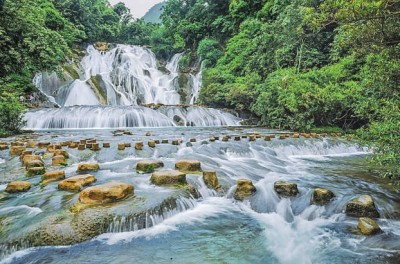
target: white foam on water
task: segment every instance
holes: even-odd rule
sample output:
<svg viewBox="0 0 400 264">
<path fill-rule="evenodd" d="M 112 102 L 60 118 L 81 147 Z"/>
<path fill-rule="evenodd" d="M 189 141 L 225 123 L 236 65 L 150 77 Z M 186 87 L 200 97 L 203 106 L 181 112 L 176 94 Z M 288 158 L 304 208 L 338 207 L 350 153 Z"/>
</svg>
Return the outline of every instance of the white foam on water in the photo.
<svg viewBox="0 0 400 264">
<path fill-rule="evenodd" d="M 143 237 L 147 239 L 150 239 L 170 232 L 179 230 L 179 225 L 199 225 L 205 222 L 207 218 L 230 212 L 234 209 L 232 201 L 222 198 L 211 197 L 199 204 L 195 207 L 186 211 L 177 214 L 152 227 L 149 228 L 131 232 L 117 233 L 109 233 L 101 235 L 96 239 L 111 245 L 129 242 L 136 238 Z"/>
<path fill-rule="evenodd" d="M 43 212 L 40 208 L 36 207 L 32 207 L 25 205 L 22 205 L 18 206 L 14 206 L 2 208 L 0 210 L 0 215 L 5 215 L 12 212 L 19 211 L 27 211 L 28 215 L 36 215 Z"/>
</svg>

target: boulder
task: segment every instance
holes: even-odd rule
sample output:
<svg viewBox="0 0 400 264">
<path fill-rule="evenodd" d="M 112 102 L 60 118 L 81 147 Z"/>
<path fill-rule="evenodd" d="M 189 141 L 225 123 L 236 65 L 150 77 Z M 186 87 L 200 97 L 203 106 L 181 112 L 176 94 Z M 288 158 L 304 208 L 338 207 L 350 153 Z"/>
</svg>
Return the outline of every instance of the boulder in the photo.
<svg viewBox="0 0 400 264">
<path fill-rule="evenodd" d="M 199 161 L 195 160 L 182 160 L 176 162 L 175 167 L 177 170 L 185 172 L 196 172 L 201 171 L 201 164 Z"/>
<path fill-rule="evenodd" d="M 170 185 L 183 184 L 187 184 L 186 179 L 186 174 L 179 171 L 173 170 L 170 170 L 166 171 L 158 171 L 153 173 L 150 179 L 151 183 L 155 184 L 156 185 Z"/>
<path fill-rule="evenodd" d="M 25 167 L 28 163 L 28 162 L 33 161 L 42 161 L 42 160 L 41 156 L 37 155 L 25 155 L 25 157 L 24 155 L 22 159 L 22 163 Z"/>
<path fill-rule="evenodd" d="M 136 166 L 136 171 L 139 173 L 150 173 L 154 172 L 155 169 L 158 168 L 164 167 L 164 163 L 162 161 L 148 160 L 142 160 L 144 161 L 139 161 Z"/>
<path fill-rule="evenodd" d="M 10 155 L 14 156 L 18 156 L 21 155 L 22 152 L 25 151 L 25 147 L 23 146 L 12 146 L 10 150 Z"/>
<path fill-rule="evenodd" d="M 295 196 L 299 193 L 297 186 L 297 184 L 290 182 L 278 181 L 274 183 L 274 188 L 277 193 L 282 196 L 288 197 Z"/>
<path fill-rule="evenodd" d="M 87 188 L 80 193 L 79 198 L 80 202 L 85 204 L 108 203 L 112 203 L 126 198 L 134 194 L 134 187 L 132 184 L 128 184 L 120 182 L 110 182 L 105 184 L 104 184 Z"/>
<path fill-rule="evenodd" d="M 252 195 L 256 192 L 256 189 L 251 180 L 245 179 L 239 179 L 237 182 L 237 186 L 236 190 L 234 194 L 234 198 L 241 201 L 248 197 Z"/>
<path fill-rule="evenodd" d="M 325 205 L 331 201 L 335 196 L 333 192 L 327 189 L 320 188 L 316 188 L 313 193 L 311 200 L 312 204 L 321 205 Z"/>
<path fill-rule="evenodd" d="M 86 146 L 85 144 L 79 144 L 78 146 L 78 150 L 82 151 L 85 150 Z"/>
<path fill-rule="evenodd" d="M 138 150 L 142 150 L 143 148 L 143 142 L 136 142 L 135 145 L 135 149 Z"/>
<path fill-rule="evenodd" d="M 93 175 L 87 174 L 85 175 L 81 175 L 68 178 L 62 181 L 58 184 L 58 189 L 62 190 L 71 191 L 80 191 L 82 187 L 86 186 L 96 181 L 96 179 Z"/>
<path fill-rule="evenodd" d="M 293 133 L 293 138 L 297 138 L 296 139 L 300 138 L 300 134 L 296 133 L 294 135 Z"/>
<path fill-rule="evenodd" d="M 154 140 L 150 140 L 149 142 L 148 140 L 148 146 L 152 148 L 155 148 L 156 146 L 156 142 Z"/>
<path fill-rule="evenodd" d="M 6 187 L 5 191 L 9 193 L 25 192 L 27 191 L 31 188 L 31 184 L 29 182 L 25 181 L 14 181 L 16 182 L 12 182 L 8 183 L 7 187 Z"/>
<path fill-rule="evenodd" d="M 47 183 L 56 181 L 65 179 L 65 172 L 63 171 L 50 171 L 52 172 L 47 172 L 44 174 L 43 175 L 41 180 L 42 182 L 42 184 L 47 184 Z"/>
<path fill-rule="evenodd" d="M 52 166 L 61 166 L 66 165 L 66 158 L 64 156 L 60 155 L 56 156 L 55 155 L 52 159 Z"/>
<path fill-rule="evenodd" d="M 359 217 L 370 217 L 375 218 L 379 217 L 379 214 L 375 206 L 375 204 L 373 198 L 369 195 L 360 195 L 362 196 L 353 199 L 349 202 L 348 202 L 346 206 L 345 211 L 348 216 Z"/>
<path fill-rule="evenodd" d="M 122 144 L 118 144 L 118 150 L 125 150 L 126 147 L 124 143 Z"/>
<path fill-rule="evenodd" d="M 45 167 L 30 167 L 32 168 L 28 168 L 26 175 L 29 177 L 30 177 L 38 175 L 43 175 L 45 172 Z"/>
<path fill-rule="evenodd" d="M 373 235 L 382 232 L 382 231 L 377 222 L 370 218 L 364 217 L 360 217 L 362 218 L 359 218 L 357 229 L 362 233 L 360 234 L 367 235 Z"/>
<path fill-rule="evenodd" d="M 92 146 L 92 150 L 95 151 L 99 151 L 100 149 L 99 143 L 93 143 Z"/>
<path fill-rule="evenodd" d="M 43 167 L 45 166 L 43 161 L 41 160 L 29 160 L 31 161 L 27 161 L 25 165 L 26 170 L 31 169 L 29 168 L 39 167 Z"/>
<path fill-rule="evenodd" d="M 78 167 L 77 172 L 96 171 L 97 171 L 101 168 L 100 167 L 98 163 L 81 163 L 83 164 L 79 164 Z"/>
<path fill-rule="evenodd" d="M 249 141 L 256 141 L 256 136 L 255 135 L 251 135 L 247 138 L 249 138 Z"/>
<path fill-rule="evenodd" d="M 218 180 L 217 175 L 215 171 L 204 171 L 203 174 L 203 180 L 204 182 L 207 186 L 216 190 L 219 191 L 221 187 L 220 186 Z"/>
</svg>

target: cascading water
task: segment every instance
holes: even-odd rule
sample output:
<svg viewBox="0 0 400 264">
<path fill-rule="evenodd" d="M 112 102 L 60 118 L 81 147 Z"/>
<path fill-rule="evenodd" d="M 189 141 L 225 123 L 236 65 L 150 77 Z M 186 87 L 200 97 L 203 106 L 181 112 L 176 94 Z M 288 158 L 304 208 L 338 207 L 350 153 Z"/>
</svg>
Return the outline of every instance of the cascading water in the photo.
<svg viewBox="0 0 400 264">
<path fill-rule="evenodd" d="M 76 70 L 76 74 L 69 74 L 65 73 L 61 78 L 56 74 L 41 73 L 36 75 L 34 83 L 42 93 L 46 95 L 50 101 L 58 105 L 62 109 L 46 109 L 36 110 L 26 113 L 27 129 L 80 128 L 150 127 L 161 127 L 178 125 L 183 126 L 234 126 L 239 125 L 239 119 L 232 115 L 223 111 L 198 107 L 172 107 L 172 105 L 178 105 L 182 102 L 196 103 L 201 86 L 202 75 L 201 71 L 195 75 L 189 74 L 189 85 L 188 98 L 181 98 L 180 92 L 183 88 L 179 86 L 179 62 L 183 54 L 181 53 L 174 55 L 166 65 L 164 71 L 160 70 L 155 54 L 148 49 L 137 46 L 118 45 L 108 52 L 96 50 L 92 45 L 87 48 L 87 54 L 82 60 L 78 68 L 69 67 L 69 72 Z M 169 106 L 151 110 L 138 104 L 160 104 Z M 79 79 L 73 79 L 70 75 L 80 75 Z"/>
</svg>

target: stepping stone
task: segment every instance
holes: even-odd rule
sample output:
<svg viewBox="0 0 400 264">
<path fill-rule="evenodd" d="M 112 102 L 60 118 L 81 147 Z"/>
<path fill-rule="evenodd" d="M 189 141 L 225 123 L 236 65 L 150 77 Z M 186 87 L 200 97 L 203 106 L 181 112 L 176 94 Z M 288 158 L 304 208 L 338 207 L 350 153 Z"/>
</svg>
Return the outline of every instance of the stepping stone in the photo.
<svg viewBox="0 0 400 264">
<path fill-rule="evenodd" d="M 81 175 L 68 178 L 62 181 L 58 184 L 58 189 L 62 190 L 71 191 L 80 191 L 83 187 L 88 185 L 96 181 L 96 179 L 93 175 L 87 174 L 85 175 Z"/>
<path fill-rule="evenodd" d="M 31 183 L 30 183 L 26 181 L 14 181 L 16 182 L 12 182 L 8 183 L 8 184 L 5 190 L 6 192 L 10 193 L 27 192 L 31 187 Z"/>
<path fill-rule="evenodd" d="M 87 188 L 80 193 L 79 198 L 80 202 L 87 204 L 94 204 L 101 203 L 99 204 L 118 202 L 116 201 L 122 200 L 134 194 L 134 187 L 132 184 L 128 184 L 120 182 L 111 182 L 104 184 Z"/>
<path fill-rule="evenodd" d="M 187 184 L 186 179 L 186 174 L 179 171 L 173 170 L 170 170 L 166 171 L 157 171 L 153 173 L 150 179 L 151 183 L 155 184 L 156 185 L 170 185 L 183 184 Z"/>
</svg>

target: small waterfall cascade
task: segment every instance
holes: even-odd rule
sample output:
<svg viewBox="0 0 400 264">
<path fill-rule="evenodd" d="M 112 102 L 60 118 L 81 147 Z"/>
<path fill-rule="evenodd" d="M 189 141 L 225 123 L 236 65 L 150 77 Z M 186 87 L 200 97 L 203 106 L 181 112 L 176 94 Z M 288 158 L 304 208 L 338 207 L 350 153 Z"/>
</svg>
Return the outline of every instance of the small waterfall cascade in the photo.
<svg viewBox="0 0 400 264">
<path fill-rule="evenodd" d="M 50 109 L 40 109 L 28 112 L 25 115 L 27 129 L 37 130 L 44 129 L 63 129 L 116 128 L 139 127 L 161 127 L 184 126 L 199 126 L 203 127 L 216 126 L 235 126 L 239 125 L 240 119 L 231 114 L 218 110 L 199 107 L 194 106 L 186 108 L 182 108 L 175 106 L 164 106 L 156 110 L 150 108 L 139 106 L 75 106 L 73 107 L 66 107 Z"/>
<path fill-rule="evenodd" d="M 200 91 L 202 84 L 202 73 L 204 65 L 205 64 L 201 63 L 200 70 L 197 74 L 190 74 L 190 85 L 192 88 L 192 95 L 190 101 L 190 105 L 192 105 L 196 104 L 199 96 Z"/>
</svg>

